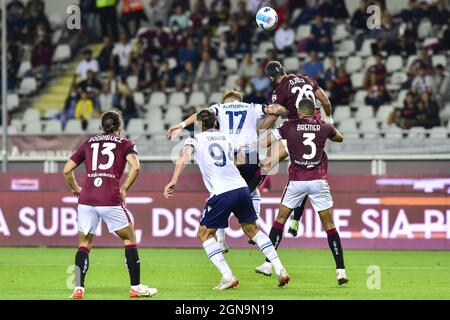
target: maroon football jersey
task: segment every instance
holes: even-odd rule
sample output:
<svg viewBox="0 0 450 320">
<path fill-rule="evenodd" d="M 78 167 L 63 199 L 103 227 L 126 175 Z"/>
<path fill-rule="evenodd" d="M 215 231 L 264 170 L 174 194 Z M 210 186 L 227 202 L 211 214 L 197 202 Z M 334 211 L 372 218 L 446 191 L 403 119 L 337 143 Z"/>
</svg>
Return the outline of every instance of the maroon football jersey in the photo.
<svg viewBox="0 0 450 320">
<path fill-rule="evenodd" d="M 272 103 L 276 103 L 281 105 L 288 109 L 288 119 L 297 119 L 298 115 L 297 111 L 299 103 L 303 98 L 307 98 L 313 101 L 317 108 L 315 94 L 319 87 L 316 81 L 308 76 L 302 75 L 289 74 L 284 78 L 281 81 L 273 92 L 272 97 Z"/>
<path fill-rule="evenodd" d="M 289 168 L 289 179 L 296 181 L 314 180 L 321 179 L 326 179 L 327 173 L 328 161 L 327 156 L 324 150 L 327 139 L 334 137 L 337 133 L 333 126 L 322 121 L 314 119 L 314 117 L 304 117 L 285 121 L 280 128 L 274 131 L 274 136 L 278 139 L 286 139 L 291 160 L 291 164 Z"/>
<path fill-rule="evenodd" d="M 113 134 L 102 133 L 89 138 L 83 142 L 72 156 L 71 160 L 78 164 L 85 163 L 86 177 L 84 185 L 82 188 L 79 203 L 92 206 L 117 206 L 122 204 L 122 200 L 119 192 L 120 186 L 120 179 L 124 171 L 127 162 L 126 159 L 127 155 L 132 153 L 137 154 L 136 147 L 131 140 L 126 139 Z"/>
</svg>

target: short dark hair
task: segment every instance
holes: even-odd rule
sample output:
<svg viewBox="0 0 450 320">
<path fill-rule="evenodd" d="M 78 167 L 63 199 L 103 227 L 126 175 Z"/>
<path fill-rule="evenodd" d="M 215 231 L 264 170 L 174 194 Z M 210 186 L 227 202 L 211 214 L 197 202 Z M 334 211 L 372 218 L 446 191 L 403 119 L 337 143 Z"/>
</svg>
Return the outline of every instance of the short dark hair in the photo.
<svg viewBox="0 0 450 320">
<path fill-rule="evenodd" d="M 266 76 L 271 77 L 275 79 L 279 78 L 281 76 L 286 74 L 286 71 L 283 65 L 278 61 L 271 61 L 266 65 L 265 70 L 265 72 Z"/>
<path fill-rule="evenodd" d="M 209 109 L 203 109 L 197 114 L 197 118 L 202 124 L 202 129 L 203 131 L 211 129 L 215 127 L 216 119 L 215 113 Z"/>
<path fill-rule="evenodd" d="M 303 98 L 299 103 L 299 110 L 304 112 L 308 114 L 313 114 L 315 109 L 315 105 L 313 101 L 311 99 Z"/>
<path fill-rule="evenodd" d="M 115 132 L 119 130 L 122 124 L 121 116 L 119 112 L 115 111 L 108 111 L 103 114 L 101 119 L 101 123 L 102 129 L 105 133 L 111 133 Z"/>
</svg>

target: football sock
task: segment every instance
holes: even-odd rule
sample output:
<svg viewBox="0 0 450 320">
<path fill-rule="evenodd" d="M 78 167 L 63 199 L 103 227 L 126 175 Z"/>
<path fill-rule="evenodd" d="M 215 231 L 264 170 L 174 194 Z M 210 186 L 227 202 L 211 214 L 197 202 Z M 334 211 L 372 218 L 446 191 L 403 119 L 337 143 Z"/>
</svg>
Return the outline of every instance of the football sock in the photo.
<svg viewBox="0 0 450 320">
<path fill-rule="evenodd" d="M 208 257 L 211 261 L 222 274 L 223 278 L 228 279 L 232 279 L 232 272 L 230 268 L 223 255 L 218 243 L 215 238 L 211 238 L 204 242 L 203 241 L 203 246 L 206 253 Z"/>
<path fill-rule="evenodd" d="M 336 228 L 329 229 L 331 230 L 326 231 L 328 240 L 329 246 L 333 255 L 336 265 L 336 269 L 345 269 L 344 263 L 343 250 L 342 248 L 339 234 Z"/>
<path fill-rule="evenodd" d="M 217 229 L 216 234 L 216 236 L 217 242 L 223 242 L 225 239 L 225 229 Z"/>
<path fill-rule="evenodd" d="M 261 198 L 260 193 L 258 189 L 255 189 L 251 194 L 252 198 L 253 206 L 255 210 L 257 216 L 259 219 L 260 211 L 260 204 Z"/>
<path fill-rule="evenodd" d="M 131 286 L 136 286 L 140 284 L 140 261 L 137 246 L 135 245 L 128 245 L 126 246 L 125 247 L 125 263 L 130 276 L 130 280 Z"/>
<path fill-rule="evenodd" d="M 84 287 L 84 283 L 85 277 L 89 267 L 89 249 L 85 247 L 79 247 L 75 257 L 75 286 L 78 287 Z"/>
<path fill-rule="evenodd" d="M 272 264 L 274 268 L 277 275 L 280 274 L 280 273 L 283 268 L 283 267 L 274 246 L 272 242 L 268 236 L 261 231 L 259 231 L 252 239 L 258 246 L 263 254 L 265 255 L 267 260 L 269 260 Z"/>
<path fill-rule="evenodd" d="M 294 211 L 293 219 L 297 221 L 301 221 L 300 220 L 303 214 L 307 198 L 307 196 L 306 196 L 299 207 L 295 208 Z"/>
<path fill-rule="evenodd" d="M 285 225 L 280 223 L 276 221 L 274 222 L 269 234 L 269 237 L 275 249 L 277 249 L 282 239 L 284 227 L 284 226 Z M 266 258 L 266 262 L 271 262 L 270 260 Z"/>
</svg>

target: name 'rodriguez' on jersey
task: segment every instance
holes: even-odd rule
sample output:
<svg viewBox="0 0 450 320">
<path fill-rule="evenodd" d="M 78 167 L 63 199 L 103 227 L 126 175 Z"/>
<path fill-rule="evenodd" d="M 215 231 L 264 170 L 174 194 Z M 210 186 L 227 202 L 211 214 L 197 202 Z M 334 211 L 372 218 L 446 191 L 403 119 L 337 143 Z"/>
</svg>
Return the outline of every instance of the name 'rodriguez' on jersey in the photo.
<svg viewBox="0 0 450 320">
<path fill-rule="evenodd" d="M 94 206 L 120 206 L 123 202 L 120 195 L 120 179 L 123 174 L 127 162 L 126 158 L 128 154 L 137 154 L 137 149 L 132 141 L 114 134 L 102 133 L 89 138 L 84 141 L 70 158 L 77 166 L 85 162 L 86 178 L 79 197 L 79 204 Z"/>
</svg>

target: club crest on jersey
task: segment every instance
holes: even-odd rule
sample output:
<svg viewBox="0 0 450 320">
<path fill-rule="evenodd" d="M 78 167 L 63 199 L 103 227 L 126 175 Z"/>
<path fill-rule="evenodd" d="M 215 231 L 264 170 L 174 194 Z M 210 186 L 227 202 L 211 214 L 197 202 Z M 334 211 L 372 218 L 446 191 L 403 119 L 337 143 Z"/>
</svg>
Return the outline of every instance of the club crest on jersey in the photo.
<svg viewBox="0 0 450 320">
<path fill-rule="evenodd" d="M 273 94 L 272 97 L 272 102 L 275 102 L 277 98 L 276 94 Z"/>
<path fill-rule="evenodd" d="M 98 177 L 94 180 L 94 185 L 95 187 L 99 187 L 101 186 L 103 182 L 102 178 Z"/>
</svg>

